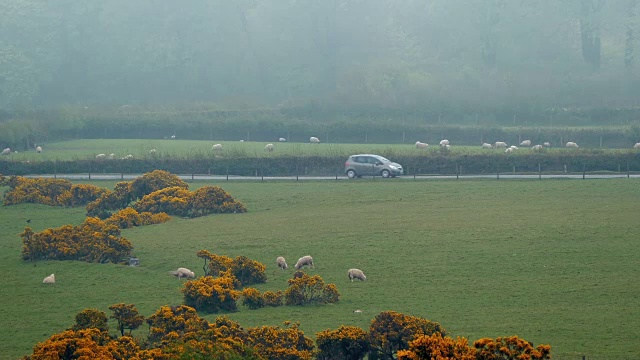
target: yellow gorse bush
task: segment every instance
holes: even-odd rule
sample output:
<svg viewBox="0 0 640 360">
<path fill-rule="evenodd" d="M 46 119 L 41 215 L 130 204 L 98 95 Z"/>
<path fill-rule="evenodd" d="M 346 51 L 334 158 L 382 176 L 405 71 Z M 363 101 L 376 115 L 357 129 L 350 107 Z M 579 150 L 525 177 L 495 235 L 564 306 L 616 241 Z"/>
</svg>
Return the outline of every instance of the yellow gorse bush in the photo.
<svg viewBox="0 0 640 360">
<path fill-rule="evenodd" d="M 355 359 L 353 360 L 363 359 L 367 354 L 369 350 L 369 342 L 367 334 L 364 330 L 358 327 L 350 326 L 342 326 L 336 330 L 326 330 L 316 334 L 316 343 L 318 350 L 316 357 L 319 360 L 344 359 Z"/>
<path fill-rule="evenodd" d="M 459 337 L 455 339 L 448 337 L 443 337 L 441 333 L 437 332 L 431 335 L 421 335 L 409 343 L 409 349 L 397 351 L 398 360 L 420 360 L 424 359 L 445 360 L 476 360 L 476 350 L 470 346 L 467 339 Z"/>
<path fill-rule="evenodd" d="M 237 309 L 236 300 L 240 297 L 241 292 L 235 289 L 233 278 L 229 276 L 214 278 L 210 276 L 205 276 L 194 280 L 187 281 L 181 290 L 184 295 L 184 303 L 188 306 L 192 307 L 198 310 L 210 313 L 214 313 L 221 310 L 232 311 Z"/>
<path fill-rule="evenodd" d="M 98 218 L 86 218 L 84 222 L 78 226 L 66 225 L 59 228 L 49 228 L 35 234 L 29 226 L 20 235 L 23 241 L 22 252 L 23 259 L 34 261 L 47 259 L 52 260 L 82 260 L 90 262 L 107 263 L 105 262 L 120 263 L 130 256 L 132 248 L 130 241 L 120 236 L 120 230 L 117 226 L 108 224 Z"/>
</svg>

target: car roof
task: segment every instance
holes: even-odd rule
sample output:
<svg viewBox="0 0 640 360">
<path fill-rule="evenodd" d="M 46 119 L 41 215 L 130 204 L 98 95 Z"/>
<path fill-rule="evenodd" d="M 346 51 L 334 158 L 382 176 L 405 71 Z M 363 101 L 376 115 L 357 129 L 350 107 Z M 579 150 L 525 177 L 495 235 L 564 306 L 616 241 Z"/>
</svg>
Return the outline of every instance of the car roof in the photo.
<svg viewBox="0 0 640 360">
<path fill-rule="evenodd" d="M 369 156 L 381 158 L 385 158 L 379 155 L 373 154 L 353 154 L 355 155 L 351 155 L 350 157 L 357 156 Z"/>
</svg>

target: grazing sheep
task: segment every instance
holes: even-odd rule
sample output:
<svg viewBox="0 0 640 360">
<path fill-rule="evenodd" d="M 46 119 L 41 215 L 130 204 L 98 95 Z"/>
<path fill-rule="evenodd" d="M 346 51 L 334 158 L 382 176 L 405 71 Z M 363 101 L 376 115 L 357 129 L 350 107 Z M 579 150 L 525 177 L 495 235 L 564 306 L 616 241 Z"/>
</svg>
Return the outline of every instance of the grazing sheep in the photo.
<svg viewBox="0 0 640 360">
<path fill-rule="evenodd" d="M 576 144 L 578 143 L 572 142 L 567 142 L 566 145 L 567 148 L 578 148 L 580 147 Z"/>
<path fill-rule="evenodd" d="M 551 147 L 551 143 L 549 142 L 544 142 L 543 145 L 545 147 Z"/>
<path fill-rule="evenodd" d="M 106 157 L 111 160 L 115 159 L 115 154 L 113 153 L 110 154 Z"/>
<path fill-rule="evenodd" d="M 507 143 L 505 142 L 496 142 L 494 146 L 496 147 L 494 148 L 505 148 L 507 147 Z"/>
<path fill-rule="evenodd" d="M 288 140 L 286 138 L 282 138 L 282 137 L 277 140 L 280 142 L 285 142 Z"/>
<path fill-rule="evenodd" d="M 313 260 L 311 256 L 307 255 L 308 256 L 301 257 L 297 262 L 294 267 L 297 270 L 299 270 L 305 266 L 309 266 L 309 267 L 313 268 L 314 266 Z"/>
<path fill-rule="evenodd" d="M 450 151 L 451 147 L 449 144 L 444 144 L 446 145 L 442 145 L 441 148 L 441 149 L 446 151 Z"/>
<path fill-rule="evenodd" d="M 539 145 L 534 145 L 532 148 L 532 150 L 536 151 L 540 151 L 543 150 L 543 146 L 538 144 Z"/>
<path fill-rule="evenodd" d="M 507 148 L 505 151 L 505 153 L 511 153 L 515 150 L 514 149 L 510 147 L 511 148 Z"/>
<path fill-rule="evenodd" d="M 418 149 L 424 149 L 428 148 L 429 145 L 427 143 L 423 143 L 419 141 L 416 141 L 415 146 Z"/>
<path fill-rule="evenodd" d="M 445 139 L 444 139 L 440 141 L 439 145 L 441 146 L 445 146 L 450 144 L 449 140 Z"/>
<path fill-rule="evenodd" d="M 36 150 L 37 153 L 42 153 L 43 150 L 41 146 L 37 146 L 35 150 Z"/>
<path fill-rule="evenodd" d="M 288 266 L 286 262 L 284 257 L 277 257 L 276 262 L 277 266 L 281 269 L 283 270 L 287 270 L 288 268 Z"/>
<path fill-rule="evenodd" d="M 157 149 L 151 149 L 149 152 L 150 155 L 155 155 L 157 151 L 155 150 Z"/>
<path fill-rule="evenodd" d="M 531 140 L 525 140 L 521 142 L 520 145 L 521 146 L 527 146 L 527 147 L 531 146 Z"/>
<path fill-rule="evenodd" d="M 358 309 L 357 309 L 352 312 L 354 313 L 362 313 L 362 310 Z"/>
<path fill-rule="evenodd" d="M 101 160 L 106 158 L 106 155 L 102 153 L 101 154 L 97 154 L 96 157 L 97 160 Z"/>
<path fill-rule="evenodd" d="M 362 281 L 366 281 L 366 277 L 364 273 L 359 269 L 352 268 L 354 269 L 348 269 L 348 277 L 352 283 L 354 279 L 357 279 Z"/>
<path fill-rule="evenodd" d="M 640 149 L 640 142 L 638 143 L 637 143 L 632 147 L 635 149 Z"/>
<path fill-rule="evenodd" d="M 274 149 L 274 145 L 270 143 L 271 144 L 266 144 L 264 149 L 268 152 L 272 152 Z"/>
<path fill-rule="evenodd" d="M 518 147 L 514 145 L 510 146 L 510 148 L 514 150 L 518 150 Z"/>
<path fill-rule="evenodd" d="M 125 156 L 121 159 L 123 160 L 126 160 L 133 159 L 133 155 L 129 154 Z"/>
<path fill-rule="evenodd" d="M 172 135 L 171 138 L 172 139 L 176 139 L 176 135 Z"/>
<path fill-rule="evenodd" d="M 5 148 L 2 152 L 1 154 L 4 155 L 10 155 L 11 153 L 11 149 L 9 148 Z"/>
<path fill-rule="evenodd" d="M 175 271 L 171 271 L 170 273 L 178 278 L 195 278 L 195 273 L 192 271 L 186 268 L 179 268 Z"/>
<path fill-rule="evenodd" d="M 216 144 L 212 146 L 212 150 L 217 151 L 222 151 L 222 144 Z"/>
<path fill-rule="evenodd" d="M 319 138 L 315 137 L 310 137 L 310 143 L 320 143 L 320 142 Z"/>
<path fill-rule="evenodd" d="M 245 141 L 242 139 L 240 140 L 238 141 L 242 143 Z"/>
<path fill-rule="evenodd" d="M 48 284 L 54 284 L 55 282 L 55 276 L 56 275 L 52 274 L 43 279 L 43 283 Z"/>
<path fill-rule="evenodd" d="M 483 149 L 491 149 L 492 147 L 492 145 L 488 143 L 483 143 L 482 146 Z"/>
</svg>

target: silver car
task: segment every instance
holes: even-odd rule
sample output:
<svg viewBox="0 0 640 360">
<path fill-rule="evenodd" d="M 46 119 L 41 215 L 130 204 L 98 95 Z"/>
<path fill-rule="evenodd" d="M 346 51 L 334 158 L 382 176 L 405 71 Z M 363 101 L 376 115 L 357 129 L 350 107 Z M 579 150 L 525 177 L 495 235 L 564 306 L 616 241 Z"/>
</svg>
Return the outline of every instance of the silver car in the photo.
<svg viewBox="0 0 640 360">
<path fill-rule="evenodd" d="M 395 177 L 403 174 L 403 169 L 401 165 L 391 161 L 381 156 L 372 154 L 358 154 L 349 156 L 349 157 L 345 163 L 345 174 L 350 178 L 354 178 L 368 175 L 371 176 L 381 176 L 384 178 Z"/>
</svg>

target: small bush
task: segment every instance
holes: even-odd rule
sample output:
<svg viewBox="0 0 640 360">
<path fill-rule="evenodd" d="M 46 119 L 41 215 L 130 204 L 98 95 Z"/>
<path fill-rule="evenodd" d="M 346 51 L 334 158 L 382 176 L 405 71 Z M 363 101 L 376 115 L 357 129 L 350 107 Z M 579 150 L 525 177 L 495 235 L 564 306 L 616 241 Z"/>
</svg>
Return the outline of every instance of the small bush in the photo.
<svg viewBox="0 0 640 360">
<path fill-rule="evenodd" d="M 430 359 L 453 360 L 476 360 L 476 350 L 468 344 L 468 339 L 459 337 L 455 339 L 448 337 L 444 337 L 437 332 L 431 335 L 421 335 L 409 343 L 409 350 L 399 350 L 397 360 L 413 360 Z"/>
<path fill-rule="evenodd" d="M 316 344 L 318 349 L 317 360 L 346 359 L 360 360 L 364 358 L 369 350 L 369 340 L 366 332 L 359 327 L 349 326 L 342 326 L 336 330 L 326 330 L 316 334 Z"/>
<path fill-rule="evenodd" d="M 285 328 L 270 326 L 265 326 L 253 328 L 248 328 L 247 331 L 249 338 L 248 343 L 254 348 L 257 353 L 266 359 L 303 360 L 308 360 L 312 359 L 314 344 L 312 340 L 304 335 L 303 331 L 299 329 L 299 324 L 290 325 L 287 321 Z"/>
<path fill-rule="evenodd" d="M 369 335 L 369 339 L 371 346 L 369 355 L 369 359 L 390 359 L 400 350 L 405 350 L 409 348 L 409 342 L 420 335 L 430 335 L 438 333 L 445 337 L 446 332 L 439 323 L 430 321 L 429 320 L 392 311 L 387 311 L 379 314 L 375 317 L 370 326 Z"/>
<path fill-rule="evenodd" d="M 302 277 L 293 278 L 288 280 L 289 286 L 285 291 L 284 296 L 286 305 L 302 305 L 314 303 L 336 303 L 339 299 L 339 294 L 336 287 L 332 284 L 326 285 L 323 279 L 318 275 L 310 276 L 304 273 Z"/>
<path fill-rule="evenodd" d="M 495 339 L 485 338 L 475 341 L 473 346 L 477 349 L 476 359 L 480 360 L 517 359 L 523 359 L 540 360 L 551 359 L 551 346 L 542 344 L 534 348 L 533 344 L 516 336 L 509 337 L 499 337 Z"/>
<path fill-rule="evenodd" d="M 187 334 L 205 330 L 209 328 L 208 322 L 199 316 L 194 308 L 187 306 L 163 306 L 145 321 L 149 324 L 149 343 L 155 344 L 169 338 L 183 336 Z"/>
<path fill-rule="evenodd" d="M 191 194 L 189 191 L 180 187 L 172 187 L 159 190 L 147 195 L 146 195 L 133 206 L 138 212 L 150 212 L 155 213 L 164 212 L 171 215 L 186 216 L 188 215 L 189 205 Z"/>
<path fill-rule="evenodd" d="M 75 317 L 75 324 L 71 328 L 71 330 L 78 331 L 78 330 L 94 328 L 103 331 L 108 331 L 108 320 L 107 315 L 103 312 L 97 309 L 86 309 L 78 313 Z"/>
<path fill-rule="evenodd" d="M 210 276 L 206 276 L 198 279 L 187 281 L 181 291 L 183 292 L 185 305 L 190 306 L 199 311 L 210 313 L 214 313 L 222 310 L 229 311 L 233 311 L 237 309 L 236 301 L 242 292 L 235 290 L 234 279 L 229 276 L 214 278 Z"/>
<path fill-rule="evenodd" d="M 143 175 L 135 179 L 131 182 L 131 191 L 133 198 L 142 198 L 147 195 L 162 189 L 173 187 L 178 187 L 185 190 L 188 190 L 188 184 L 175 175 L 163 170 L 154 170 Z"/>
<path fill-rule="evenodd" d="M 239 256 L 234 259 L 231 268 L 232 274 L 239 280 L 242 286 L 251 285 L 249 284 L 265 283 L 267 279 L 265 274 L 266 266 L 258 261 L 252 260 L 244 256 Z"/>
<path fill-rule="evenodd" d="M 264 307 L 265 303 L 263 298 L 258 290 L 254 288 L 248 288 L 243 289 L 242 294 L 243 299 L 242 300 L 242 304 L 252 310 L 257 309 Z"/>
<path fill-rule="evenodd" d="M 282 291 L 278 290 L 277 292 L 267 291 L 264 292 L 262 296 L 264 301 L 264 305 L 267 306 L 275 307 L 282 306 L 283 304 L 283 299 L 284 295 L 283 295 Z"/>
<path fill-rule="evenodd" d="M 61 194 L 57 197 L 56 202 L 61 206 L 71 207 L 84 206 L 111 192 L 108 190 L 94 185 L 86 184 L 76 184 L 71 186 L 71 189 Z"/>
<path fill-rule="evenodd" d="M 131 227 L 148 225 L 162 223 L 170 220 L 170 216 L 165 213 L 152 214 L 148 212 L 138 213 L 134 208 L 125 208 L 115 213 L 105 220 L 105 223 L 117 226 L 122 229 L 132 228 Z"/>
</svg>

